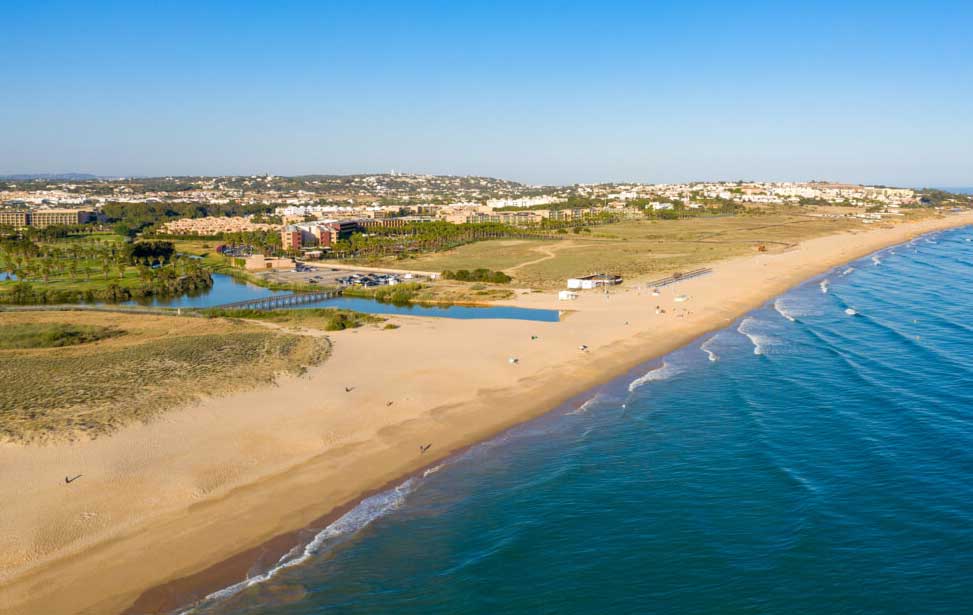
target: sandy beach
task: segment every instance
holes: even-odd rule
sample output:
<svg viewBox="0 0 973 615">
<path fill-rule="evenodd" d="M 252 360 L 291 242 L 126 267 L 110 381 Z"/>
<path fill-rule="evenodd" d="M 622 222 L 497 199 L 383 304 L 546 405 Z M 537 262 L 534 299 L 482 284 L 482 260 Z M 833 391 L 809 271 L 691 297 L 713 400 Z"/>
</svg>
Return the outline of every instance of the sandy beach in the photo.
<svg viewBox="0 0 973 615">
<path fill-rule="evenodd" d="M 758 253 L 712 264 L 714 273 L 664 289 L 656 298 L 631 279 L 608 295 L 588 290 L 575 301 L 559 302 L 553 292 L 521 294 L 506 304 L 571 311 L 559 323 L 393 317 L 397 330 L 369 327 L 329 334 L 334 346 L 331 359 L 300 377 L 281 377 L 277 386 L 204 401 L 169 413 L 148 425 L 132 425 L 107 438 L 41 446 L 0 444 L 0 511 L 0 614 L 153 612 L 175 606 L 190 596 L 234 583 L 256 560 L 269 561 L 295 542 L 299 529 L 325 522 L 365 495 L 476 442 L 552 409 L 563 401 L 654 357 L 661 356 L 729 322 L 799 283 L 840 264 L 924 233 L 973 223 L 973 214 L 967 213 L 811 239 L 782 253 Z M 67 474 L 84 476 L 70 485 L 63 482 Z M 688 295 L 688 301 L 675 303 L 675 295 Z"/>
</svg>

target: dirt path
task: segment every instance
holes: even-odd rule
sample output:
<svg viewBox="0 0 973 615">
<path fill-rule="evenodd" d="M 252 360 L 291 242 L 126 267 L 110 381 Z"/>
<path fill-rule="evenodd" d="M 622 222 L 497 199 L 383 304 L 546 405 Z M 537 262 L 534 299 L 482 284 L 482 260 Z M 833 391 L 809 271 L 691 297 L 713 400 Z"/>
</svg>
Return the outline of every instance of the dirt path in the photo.
<svg viewBox="0 0 973 615">
<path fill-rule="evenodd" d="M 521 263 L 512 267 L 505 269 L 504 273 L 510 274 L 525 267 L 543 262 L 555 258 L 559 250 L 578 246 L 572 242 L 565 242 L 556 246 L 556 248 L 551 248 L 544 246 L 535 247 L 530 250 L 544 254 L 543 257 Z"/>
</svg>

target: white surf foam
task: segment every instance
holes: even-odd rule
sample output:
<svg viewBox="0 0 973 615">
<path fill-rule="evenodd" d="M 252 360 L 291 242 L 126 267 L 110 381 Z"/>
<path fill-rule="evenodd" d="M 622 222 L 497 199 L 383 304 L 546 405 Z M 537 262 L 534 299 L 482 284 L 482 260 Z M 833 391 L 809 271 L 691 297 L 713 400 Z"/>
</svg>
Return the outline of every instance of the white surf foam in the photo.
<svg viewBox="0 0 973 615">
<path fill-rule="evenodd" d="M 791 322 L 795 322 L 795 316 L 790 312 L 789 312 L 781 299 L 777 298 L 773 305 L 774 309 L 782 316 L 786 319 Z"/>
<path fill-rule="evenodd" d="M 640 387 L 649 382 L 658 381 L 668 379 L 682 370 L 669 364 L 664 361 L 661 366 L 648 372 L 631 382 L 628 387 L 629 392 L 633 392 Z"/>
<path fill-rule="evenodd" d="M 701 350 L 707 354 L 709 361 L 716 362 L 719 358 L 717 354 L 711 349 L 712 344 L 715 340 L 717 336 L 713 336 L 705 341 L 700 347 Z"/>
<path fill-rule="evenodd" d="M 825 279 L 820 282 L 819 286 L 822 293 L 824 294 L 828 293 L 829 289 L 829 285 L 830 283 L 828 279 Z"/>
<path fill-rule="evenodd" d="M 760 334 L 755 329 L 758 325 L 758 321 L 752 317 L 746 317 L 740 324 L 737 329 L 738 333 L 742 334 L 750 340 L 754 347 L 754 355 L 763 355 L 766 348 L 772 344 L 773 340 L 770 336 Z"/>
<path fill-rule="evenodd" d="M 840 275 L 845 276 L 849 275 L 855 271 L 854 267 L 848 267 L 848 268 L 844 270 Z"/>
<path fill-rule="evenodd" d="M 437 472 L 443 468 L 445 464 L 439 464 L 429 468 L 424 471 L 422 476 L 425 478 Z"/>
<path fill-rule="evenodd" d="M 585 413 L 593 407 L 603 399 L 602 393 L 596 393 L 594 396 L 587 400 L 583 403 L 576 409 L 566 414 L 573 415 Z"/>
<path fill-rule="evenodd" d="M 871 259 L 874 265 L 877 266 L 881 264 L 881 259 L 877 256 L 872 256 Z"/>
<path fill-rule="evenodd" d="M 244 589 L 271 579 L 283 570 L 300 564 L 306 561 L 336 539 L 352 536 L 375 520 L 397 509 L 416 486 L 416 479 L 410 478 L 394 488 L 364 499 L 356 506 L 321 531 L 302 549 L 290 552 L 281 558 L 275 566 L 263 573 L 251 577 L 234 585 L 224 588 L 205 597 L 204 602 L 226 599 Z M 182 615 L 192 613 L 194 607 L 182 612 Z M 437 470 L 441 465 L 426 471 L 428 473 Z"/>
</svg>

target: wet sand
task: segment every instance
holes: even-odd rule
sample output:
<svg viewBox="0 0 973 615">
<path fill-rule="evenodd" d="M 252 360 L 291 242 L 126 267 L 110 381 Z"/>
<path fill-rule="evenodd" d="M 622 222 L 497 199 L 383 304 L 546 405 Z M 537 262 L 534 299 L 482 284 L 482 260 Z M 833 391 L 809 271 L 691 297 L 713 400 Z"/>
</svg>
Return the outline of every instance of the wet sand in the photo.
<svg viewBox="0 0 973 615">
<path fill-rule="evenodd" d="M 577 301 L 557 302 L 555 293 L 523 295 L 508 303 L 529 307 L 573 310 L 561 323 L 393 317 L 399 330 L 371 328 L 333 333 L 334 351 L 329 361 L 301 378 L 284 378 L 274 387 L 206 401 L 171 413 L 151 424 L 127 427 L 108 439 L 44 446 L 0 445 L 0 467 L 6 480 L 0 483 L 0 613 L 78 613 L 157 612 L 241 580 L 256 561 L 274 561 L 302 538 L 301 528 L 325 525 L 363 497 L 465 447 L 554 408 L 567 399 L 712 331 L 799 283 L 840 264 L 928 231 L 973 223 L 973 215 L 967 214 L 816 238 L 784 253 L 762 253 L 715 263 L 713 274 L 664 289 L 659 297 L 635 289 L 639 280 L 629 280 L 609 295 L 586 291 Z M 62 476 L 81 473 L 85 478 L 66 486 Z M 690 297 L 684 304 L 672 300 L 681 293 Z M 418 447 L 428 442 L 433 446 L 423 455 Z M 654 313 L 658 304 L 668 313 Z"/>
</svg>

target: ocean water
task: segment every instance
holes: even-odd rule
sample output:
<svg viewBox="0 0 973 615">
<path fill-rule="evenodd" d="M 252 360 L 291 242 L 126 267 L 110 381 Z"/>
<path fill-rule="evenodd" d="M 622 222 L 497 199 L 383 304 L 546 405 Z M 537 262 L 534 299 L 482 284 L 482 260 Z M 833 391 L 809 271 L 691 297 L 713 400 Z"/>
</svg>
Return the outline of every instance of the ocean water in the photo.
<svg viewBox="0 0 973 615">
<path fill-rule="evenodd" d="M 973 281 L 973 229 L 962 229 L 924 237 L 837 269 L 786 294 L 721 331 L 500 436 L 364 502 L 332 525 L 308 531 L 313 542 L 270 571 L 253 571 L 254 579 L 197 605 L 193 612 L 212 614 L 699 613 L 973 613 Z"/>
</svg>

